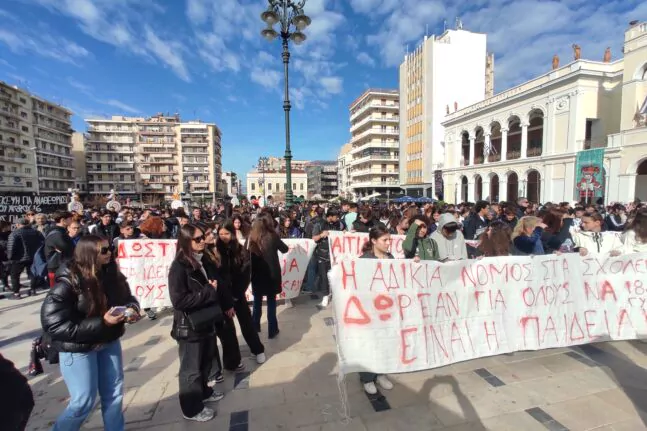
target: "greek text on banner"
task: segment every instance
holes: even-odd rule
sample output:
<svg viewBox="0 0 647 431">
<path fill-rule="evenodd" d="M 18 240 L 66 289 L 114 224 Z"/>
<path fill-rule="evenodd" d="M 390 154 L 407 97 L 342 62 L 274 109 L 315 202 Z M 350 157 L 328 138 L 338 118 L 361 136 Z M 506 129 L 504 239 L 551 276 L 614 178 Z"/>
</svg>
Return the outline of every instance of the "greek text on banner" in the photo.
<svg viewBox="0 0 647 431">
<path fill-rule="evenodd" d="M 170 298 L 168 294 L 168 273 L 176 253 L 176 240 L 139 239 L 137 240 L 121 240 L 118 244 L 117 256 L 120 269 L 127 279 L 133 294 L 138 300 L 142 308 L 149 308 L 167 306 L 171 306 Z M 285 255 L 279 252 L 279 261 L 281 265 L 283 291 L 279 297 L 289 299 L 293 298 L 299 295 L 309 260 L 312 255 L 315 246 L 314 241 L 307 239 L 284 239 L 290 250 Z M 253 299 L 250 288 L 246 294 L 248 300 Z"/>
<path fill-rule="evenodd" d="M 364 371 L 383 373 L 408 372 L 433 368 L 466 360 L 517 351 L 562 347 L 611 340 L 638 339 L 647 335 L 647 254 L 635 254 L 614 258 L 593 257 L 583 258 L 574 254 L 529 257 L 503 257 L 445 263 L 429 261 L 359 259 L 344 257 L 329 273 L 332 288 L 341 373 Z"/>
</svg>

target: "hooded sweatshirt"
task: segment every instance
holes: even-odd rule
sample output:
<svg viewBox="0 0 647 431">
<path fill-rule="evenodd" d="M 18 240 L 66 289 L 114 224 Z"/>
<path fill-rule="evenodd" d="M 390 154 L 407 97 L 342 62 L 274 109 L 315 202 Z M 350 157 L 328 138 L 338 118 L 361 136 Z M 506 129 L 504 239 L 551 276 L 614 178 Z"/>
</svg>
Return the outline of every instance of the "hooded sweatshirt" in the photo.
<svg viewBox="0 0 647 431">
<path fill-rule="evenodd" d="M 440 215 L 438 222 L 438 229 L 430 236 L 438 245 L 439 260 L 455 260 L 466 259 L 468 258 L 465 240 L 463 234 L 458 230 L 447 238 L 442 234 L 443 227 L 447 224 L 452 222 L 457 223 L 456 218 L 451 214 L 445 213 Z"/>
<path fill-rule="evenodd" d="M 619 237 L 612 233 L 608 233 L 584 231 L 580 231 L 572 236 L 576 248 L 586 248 L 590 254 L 607 254 L 613 251 L 623 251 L 623 245 Z"/>
</svg>

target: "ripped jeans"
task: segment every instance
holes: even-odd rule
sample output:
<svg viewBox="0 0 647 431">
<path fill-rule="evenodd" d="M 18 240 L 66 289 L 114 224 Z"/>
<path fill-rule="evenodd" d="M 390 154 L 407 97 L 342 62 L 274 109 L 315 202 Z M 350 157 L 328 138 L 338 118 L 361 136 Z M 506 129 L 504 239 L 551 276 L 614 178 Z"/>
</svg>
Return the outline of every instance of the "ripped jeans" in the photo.
<svg viewBox="0 0 647 431">
<path fill-rule="evenodd" d="M 123 396 L 123 384 L 124 378 L 122 352 L 119 339 L 103 346 L 97 350 L 84 353 L 59 352 L 60 370 L 70 395 L 69 404 L 57 419 L 52 431 L 75 431 L 80 430 L 83 423 L 92 411 L 98 394 L 100 398 L 104 427 L 105 431 L 123 431 L 125 427 L 125 422 L 122 410 Z"/>
</svg>

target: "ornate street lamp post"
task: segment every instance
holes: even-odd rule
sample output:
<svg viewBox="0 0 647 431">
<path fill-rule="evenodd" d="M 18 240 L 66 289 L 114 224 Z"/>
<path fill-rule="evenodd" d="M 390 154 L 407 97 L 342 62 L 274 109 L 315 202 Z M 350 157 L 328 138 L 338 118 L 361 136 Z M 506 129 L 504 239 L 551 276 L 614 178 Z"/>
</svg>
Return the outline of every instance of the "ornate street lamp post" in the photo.
<svg viewBox="0 0 647 431">
<path fill-rule="evenodd" d="M 263 193 L 263 200 L 265 205 L 267 205 L 267 196 L 265 180 L 265 174 L 267 166 L 269 159 L 268 157 L 260 157 L 258 161 L 258 169 L 259 169 L 262 176 L 262 178 L 259 178 L 258 181 L 259 185 L 262 187 Z"/>
<path fill-rule="evenodd" d="M 285 140 L 286 182 L 288 186 L 286 189 L 286 206 L 291 206 L 293 202 L 293 197 L 291 173 L 291 163 L 292 157 L 290 145 L 290 124 L 289 113 L 291 106 L 289 99 L 288 65 L 290 55 L 288 47 L 288 41 L 291 40 L 298 45 L 305 41 L 306 37 L 302 31 L 311 24 L 311 19 L 304 14 L 303 10 L 306 0 L 268 0 L 268 9 L 261 14 L 261 19 L 267 24 L 267 28 L 261 32 L 262 36 L 269 41 L 273 41 L 276 37 L 280 35 L 283 49 L 282 56 L 284 67 L 284 101 L 283 106 L 285 113 Z M 272 27 L 277 23 L 280 27 L 280 33 L 277 33 Z"/>
</svg>

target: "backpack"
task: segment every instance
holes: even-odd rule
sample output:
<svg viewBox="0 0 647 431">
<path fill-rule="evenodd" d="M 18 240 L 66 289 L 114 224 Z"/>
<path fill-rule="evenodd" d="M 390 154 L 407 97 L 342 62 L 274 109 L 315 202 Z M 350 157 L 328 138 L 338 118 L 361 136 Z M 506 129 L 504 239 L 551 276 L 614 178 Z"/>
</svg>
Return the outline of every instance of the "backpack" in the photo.
<svg viewBox="0 0 647 431">
<path fill-rule="evenodd" d="M 48 233 L 43 243 L 37 250 L 34 257 L 30 270 L 34 277 L 40 281 L 48 282 L 48 272 L 47 268 L 49 260 L 45 256 L 45 244 L 48 237 L 57 232 L 58 231 L 53 230 Z M 50 257 L 50 260 L 57 252 L 55 251 Z"/>
</svg>

